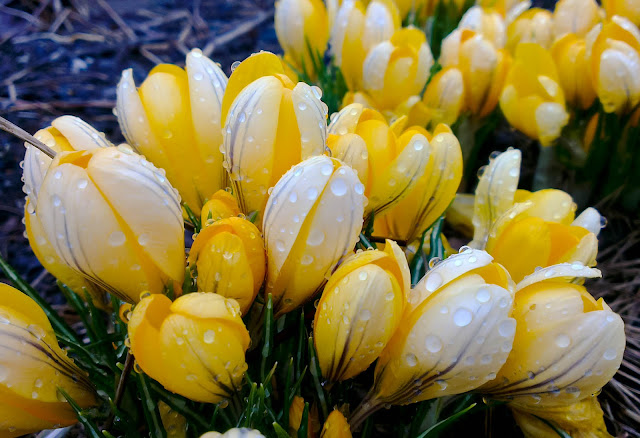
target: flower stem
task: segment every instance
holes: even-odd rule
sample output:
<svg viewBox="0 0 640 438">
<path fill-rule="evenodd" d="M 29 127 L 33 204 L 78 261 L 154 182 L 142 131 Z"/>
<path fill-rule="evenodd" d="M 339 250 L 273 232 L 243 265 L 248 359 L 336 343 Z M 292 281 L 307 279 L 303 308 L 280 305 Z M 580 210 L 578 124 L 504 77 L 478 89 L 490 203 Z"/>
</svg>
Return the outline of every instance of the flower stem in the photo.
<svg viewBox="0 0 640 438">
<path fill-rule="evenodd" d="M 349 423 L 352 431 L 356 431 L 365 420 L 372 414 L 376 412 L 381 409 L 384 405 L 380 401 L 373 398 L 368 394 L 352 414 L 349 419 Z"/>
<path fill-rule="evenodd" d="M 40 150 L 51 158 L 55 158 L 56 152 L 45 144 L 28 133 L 21 128 L 2 117 L 0 117 L 0 128 L 10 134 L 20 139 L 29 143 Z"/>
</svg>

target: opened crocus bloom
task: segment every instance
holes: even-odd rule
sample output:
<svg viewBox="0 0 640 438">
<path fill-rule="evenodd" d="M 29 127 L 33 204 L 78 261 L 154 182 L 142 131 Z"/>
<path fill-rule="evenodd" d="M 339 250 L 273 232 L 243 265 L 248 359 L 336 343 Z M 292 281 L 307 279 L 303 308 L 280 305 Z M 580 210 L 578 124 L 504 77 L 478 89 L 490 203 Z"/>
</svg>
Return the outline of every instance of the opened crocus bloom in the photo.
<svg viewBox="0 0 640 438">
<path fill-rule="evenodd" d="M 317 87 L 312 87 L 302 82 L 295 84 L 286 76 L 280 60 L 272 53 L 262 52 L 246 59 L 233 72 L 223 104 L 223 116 L 225 120 L 224 139 L 225 166 L 228 170 L 241 210 L 246 214 L 257 211 L 259 224 L 268 198 L 268 190 L 276 184 L 282 175 L 294 165 L 309 157 L 323 153 L 326 141 L 326 125 L 327 107 L 321 100 L 321 93 Z"/>
<path fill-rule="evenodd" d="M 498 11 L 491 8 L 484 8 L 480 6 L 473 6 L 465 12 L 458 25 L 458 29 L 468 29 L 480 34 L 493 43 L 495 47 L 500 49 L 504 47 L 506 42 L 506 32 L 504 18 Z"/>
<path fill-rule="evenodd" d="M 379 112 L 369 109 L 365 109 L 359 104 L 350 104 L 333 117 L 329 129 L 329 144 L 335 156 L 358 170 L 358 176 L 365 187 L 365 194 L 369 200 L 366 213 L 379 214 L 397 203 L 414 188 L 425 171 L 429 158 L 430 149 L 428 141 L 421 129 L 410 129 L 402 133 L 407 121 L 406 117 L 401 118 L 390 126 Z M 361 138 L 363 143 L 354 138 L 353 134 Z M 339 138 L 348 135 L 348 141 Z M 363 144 L 367 148 L 361 150 Z"/>
<path fill-rule="evenodd" d="M 117 115 L 122 132 L 131 146 L 158 167 L 164 169 L 171 184 L 178 189 L 183 201 L 197 214 L 206 200 L 218 190 L 224 187 L 224 172 L 220 147 L 222 143 L 221 122 L 221 105 L 227 79 L 220 67 L 202 54 L 200 50 L 194 49 L 186 57 L 186 70 L 171 64 L 162 64 L 155 67 L 137 90 L 131 69 L 124 71 L 117 90 Z"/>
<path fill-rule="evenodd" d="M 426 169 L 416 185 L 406 197 L 376 220 L 374 234 L 410 242 L 420 237 L 444 212 L 452 201 L 460 183 L 462 175 L 462 154 L 458 140 L 447 125 L 437 125 L 432 137 L 430 133 L 423 131 L 424 136 L 429 139 L 431 152 Z"/>
<path fill-rule="evenodd" d="M 358 90 L 362 88 L 363 63 L 370 49 L 377 44 L 389 39 L 401 25 L 401 19 L 397 8 L 392 0 L 374 0 L 369 2 L 366 9 L 360 1 L 352 0 L 344 0 L 341 5 L 334 21 L 330 40 L 331 50 L 336 64 L 340 69 L 348 87 L 352 90 Z"/>
<path fill-rule="evenodd" d="M 516 189 L 519 180 L 520 150 L 509 150 L 494 158 L 484 170 L 476 191 L 473 220 L 474 230 L 474 239 L 470 245 L 477 248 L 484 248 L 500 263 L 507 268 L 515 281 L 519 281 L 539 267 L 545 267 L 562 262 L 578 262 L 585 265 L 594 265 L 598 246 L 597 236 L 600 230 L 602 218 L 595 209 L 589 208 L 576 218 L 574 214 L 576 207 L 570 195 L 560 190 L 549 189 L 532 192 Z"/>
<path fill-rule="evenodd" d="M 553 421 L 564 420 L 564 426 L 571 423 L 571 410 L 578 411 L 589 408 L 600 415 L 585 415 L 594 432 L 599 429 L 606 432 L 599 408 L 594 396 L 616 373 L 622 360 L 625 344 L 624 324 L 621 318 L 608 307 L 601 297 L 597 302 L 583 286 L 566 282 L 575 278 L 600 276 L 600 271 L 577 264 L 560 264 L 543 269 L 527 277 L 517 285 L 512 316 L 517 322 L 514 345 L 507 361 L 498 373 L 496 379 L 483 387 L 482 391 L 496 398 L 507 400 L 520 417 L 530 414 Z M 573 428 L 585 428 L 577 424 Z"/>
<path fill-rule="evenodd" d="M 242 315 L 248 311 L 263 282 L 265 274 L 265 250 L 259 231 L 255 225 L 246 219 L 235 217 L 230 217 L 215 222 L 201 231 L 194 240 L 189 256 L 189 267 L 197 272 L 197 287 L 200 292 L 214 292 L 228 298 L 232 298 L 239 302 Z"/>
<path fill-rule="evenodd" d="M 291 311 L 311 298 L 320 290 L 340 259 L 354 247 L 362 226 L 365 202 L 364 189 L 353 170 L 338 160 L 323 155 L 306 160 L 295 166 L 284 175 L 273 189 L 268 201 L 263 223 L 264 237 L 267 253 L 267 280 L 265 294 L 273 294 L 274 312 L 278 315 Z"/>
<path fill-rule="evenodd" d="M 162 293 L 166 286 L 179 287 L 184 277 L 184 229 L 179 195 L 167 180 L 164 173 L 126 145 L 116 147 L 100 148 L 90 151 L 64 152 L 58 154 L 51 164 L 42 184 L 35 213 L 47 238 L 61 262 L 128 302 L 138 302 L 141 292 Z"/>
<path fill-rule="evenodd" d="M 500 97 L 500 108 L 511 125 L 523 132 L 531 138 L 539 140 L 544 147 L 556 140 L 569 119 L 565 106 L 564 94 L 559 84 L 559 77 L 553 59 L 548 51 L 537 43 L 519 43 L 516 49 L 514 61 L 507 76 L 504 88 Z"/>
<path fill-rule="evenodd" d="M 209 403 L 217 403 L 232 396 L 241 383 L 246 370 L 245 353 L 251 340 L 242 320 L 238 302 L 213 293 L 193 293 L 182 296 L 172 303 L 165 295 L 148 295 L 134 308 L 128 327 L 131 349 L 141 370 L 160 383 L 168 390 L 184 396 L 192 400 Z"/>
<path fill-rule="evenodd" d="M 66 265 L 60 258 L 45 233 L 39 218 L 35 213 L 41 186 L 52 159 L 33 146 L 25 144 L 25 154 L 23 176 L 25 184 L 23 188 L 27 197 L 25 205 L 25 225 L 29 243 L 35 255 L 48 272 L 83 298 L 85 297 L 85 290 L 90 294 L 95 305 L 103 308 L 106 304 L 106 296 L 95 284 Z M 62 116 L 53 120 L 51 126 L 36 132 L 35 137 L 57 152 L 89 150 L 113 146 L 103 135 L 81 119 L 71 116 Z"/>
<path fill-rule="evenodd" d="M 57 389 L 62 389 L 82 408 L 90 407 L 96 403 L 94 390 L 85 373 L 79 369 L 58 345 L 55 334 L 44 312 L 33 300 L 14 288 L 0 283 L 0 352 L 0 390 L 2 394 L 0 405 L 0 435 L 4 437 L 16 437 L 42 430 L 74 424 L 78 421 L 74 411 Z"/>
<path fill-rule="evenodd" d="M 466 248 L 460 253 L 452 256 L 434 266 L 413 289 L 402 322 L 380 356 L 376 365 L 374 385 L 353 417 L 354 422 L 359 422 L 367 415 L 386 404 L 407 404 L 438 397 L 470 391 L 495 378 L 511 350 L 515 331 L 515 320 L 510 318 L 513 284 L 507 272 L 499 265 L 491 262 L 491 256 L 483 251 Z"/>
<path fill-rule="evenodd" d="M 322 61 L 329 37 L 329 26 L 327 12 L 322 0 L 279 0 L 276 4 L 274 22 L 277 38 L 285 53 L 284 57 L 286 61 L 291 63 L 298 71 L 306 74 L 313 78 L 317 73 L 314 68 L 317 63 Z"/>
<path fill-rule="evenodd" d="M 590 69 L 592 82 L 595 86 L 596 92 L 606 112 L 626 113 L 637 106 L 640 101 L 640 32 L 636 26 L 624 17 L 614 16 L 607 22 L 593 28 L 586 37 L 587 45 L 587 53 L 590 58 Z"/>
<path fill-rule="evenodd" d="M 471 30 L 464 29 L 454 31 L 445 38 L 442 43 L 442 53 L 440 61 L 444 68 L 455 67 L 462 73 L 464 83 L 465 109 L 481 118 L 487 115 L 496 107 L 510 64 L 510 57 L 505 50 L 496 48 L 493 43 L 483 36 Z"/>
<path fill-rule="evenodd" d="M 363 71 L 363 88 L 371 97 L 375 103 L 376 108 L 383 110 L 392 110 L 409 97 L 420 94 L 425 85 L 434 61 L 424 33 L 416 28 L 405 28 L 395 32 L 388 41 L 382 42 L 371 48 L 364 62 Z"/>
<path fill-rule="evenodd" d="M 410 286 L 410 274 L 406 259 L 402 251 L 395 242 L 387 240 L 384 251 L 376 250 L 360 252 L 343 262 L 329 280 L 320 299 L 314 321 L 314 338 L 320 366 L 323 376 L 331 382 L 346 380 L 367 369 L 385 347 L 398 326 L 408 297 Z"/>
</svg>

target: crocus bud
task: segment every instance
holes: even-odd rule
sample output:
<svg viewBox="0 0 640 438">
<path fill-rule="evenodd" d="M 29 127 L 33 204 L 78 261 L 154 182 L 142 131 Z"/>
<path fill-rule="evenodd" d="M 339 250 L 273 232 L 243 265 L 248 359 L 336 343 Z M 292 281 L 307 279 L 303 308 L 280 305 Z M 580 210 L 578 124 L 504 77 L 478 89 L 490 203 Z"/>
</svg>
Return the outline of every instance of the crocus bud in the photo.
<svg viewBox="0 0 640 438">
<path fill-rule="evenodd" d="M 526 438 L 542 438 L 557 435 L 557 431 L 552 428 L 563 430 L 569 437 L 584 438 L 610 438 L 611 436 L 607 431 L 603 416 L 604 414 L 596 396 L 589 396 L 580 401 L 563 406 L 526 406 L 528 408 L 512 407 L 512 412 L 515 420 Z"/>
<path fill-rule="evenodd" d="M 171 282 L 180 286 L 184 276 L 184 228 L 179 196 L 168 182 L 164 174 L 126 145 L 116 147 L 101 148 L 90 151 L 62 152 L 53 160 L 42 184 L 36 208 L 36 215 L 40 220 L 45 236 L 62 262 L 125 301 L 137 303 L 141 292 L 161 293 Z"/>
<path fill-rule="evenodd" d="M 602 5 L 608 17 L 620 16 L 625 18 L 637 26 L 640 26 L 640 10 L 636 2 L 627 0 L 603 0 Z"/>
<path fill-rule="evenodd" d="M 467 29 L 472 30 L 479 34 L 483 35 L 486 39 L 492 42 L 496 48 L 504 48 L 506 41 L 506 32 L 504 19 L 500 13 L 491 9 L 486 9 L 480 6 L 471 6 L 465 13 L 461 19 L 457 29 Z"/>
<path fill-rule="evenodd" d="M 295 396 L 292 401 L 289 410 L 289 432 L 291 436 L 296 436 L 301 425 L 303 413 L 305 408 L 305 399 L 299 396 Z M 310 438 L 315 438 L 320 428 L 317 409 L 315 404 L 308 410 L 307 436 Z"/>
<path fill-rule="evenodd" d="M 78 422 L 75 413 L 58 389 L 63 389 L 82 409 L 96 404 L 94 390 L 85 373 L 77 367 L 57 343 L 56 336 L 44 312 L 34 301 L 16 289 L 0 282 L 0 334 L 2 338 L 2 353 L 0 357 L 0 385 L 3 395 L 0 411 L 1 418 L 0 433 L 3 437 L 16 437 L 46 429 L 70 425 Z"/>
<path fill-rule="evenodd" d="M 624 325 L 622 319 L 608 307 L 601 297 L 597 302 L 583 286 L 562 281 L 563 278 L 600 276 L 599 271 L 581 266 L 566 264 L 542 269 L 526 278 L 517 285 L 512 316 L 517 322 L 514 344 L 507 361 L 498 373 L 497 378 L 481 389 L 495 398 L 508 400 L 512 406 L 526 408 L 566 406 L 586 398 L 599 391 L 613 376 L 621 364 L 625 343 Z"/>
<path fill-rule="evenodd" d="M 326 420 L 322 429 L 321 438 L 351 438 L 352 436 L 349 424 L 343 414 L 339 410 L 335 409 L 329 415 Z"/>
<path fill-rule="evenodd" d="M 395 242 L 387 240 L 384 251 L 377 250 L 360 252 L 345 260 L 330 278 L 319 301 L 314 321 L 314 339 L 320 367 L 325 378 L 332 382 L 346 380 L 364 371 L 380 354 L 399 325 L 410 288 L 410 273 L 406 259 L 402 251 Z"/>
<path fill-rule="evenodd" d="M 572 33 L 579 37 L 584 37 L 602 18 L 602 12 L 598 4 L 595 0 L 561 0 L 556 3 L 553 15 L 553 32 L 556 39 L 568 33 Z"/>
<path fill-rule="evenodd" d="M 222 166 L 221 104 L 227 81 L 225 74 L 218 65 L 203 55 L 200 50 L 194 49 L 186 57 L 186 70 L 171 64 L 162 64 L 155 67 L 137 91 L 131 69 L 123 71 L 117 90 L 117 115 L 121 130 L 131 146 L 158 167 L 164 169 L 171 184 L 178 189 L 183 201 L 198 215 L 204 201 L 224 186 L 224 170 Z"/>
<path fill-rule="evenodd" d="M 587 37 L 587 56 L 590 56 L 590 69 L 592 82 L 595 86 L 596 92 L 606 112 L 624 113 L 634 108 L 640 101 L 640 32 L 636 26 L 628 20 L 615 15 L 610 21 L 601 26 L 594 27 Z"/>
<path fill-rule="evenodd" d="M 256 78 L 240 91 L 230 105 L 226 118 L 224 134 L 225 167 L 229 170 L 231 179 L 241 210 L 246 214 L 255 211 L 259 212 L 259 222 L 268 197 L 268 191 L 290 167 L 311 156 L 323 154 L 326 141 L 326 125 L 327 107 L 320 99 L 321 93 L 317 87 L 312 87 L 302 82 L 295 84 L 285 75 L 280 73 Z M 245 59 L 246 66 L 240 65 L 231 77 L 229 87 L 246 81 L 245 69 L 251 66 L 255 69 L 261 68 L 262 64 L 279 63 L 274 54 L 262 53 Z M 225 104 L 232 98 L 225 96 Z"/>
<path fill-rule="evenodd" d="M 341 110 L 333 119 L 329 127 L 329 135 L 340 135 L 355 134 L 363 139 L 367 149 L 366 157 L 368 164 L 366 173 L 357 173 L 365 188 L 365 194 L 368 198 L 367 214 L 373 212 L 377 215 L 397 203 L 413 189 L 424 172 L 428 162 L 430 149 L 428 140 L 420 130 L 409 130 L 400 135 L 407 117 L 399 119 L 389 127 L 383 115 L 374 110 L 362 108 L 361 104 L 351 104 Z M 349 157 L 344 153 L 339 153 L 355 170 L 361 168 L 364 154 L 352 153 Z"/>
<path fill-rule="evenodd" d="M 385 226 L 390 237 L 410 242 L 416 239 L 440 217 L 451 203 L 459 186 L 462 176 L 462 154 L 459 142 L 447 125 L 439 125 L 434 132 L 430 143 L 431 153 L 427 167 L 415 186 L 404 199 L 381 216 L 374 229 L 382 222 Z M 425 136 L 430 137 L 429 133 L 425 132 Z"/>
<path fill-rule="evenodd" d="M 411 96 L 420 94 L 425 85 L 434 61 L 424 33 L 419 29 L 410 27 L 401 29 L 395 32 L 389 40 L 380 43 L 371 48 L 364 62 L 363 69 L 363 87 L 376 103 L 376 107 L 382 110 L 395 108 L 402 102 Z"/>
<path fill-rule="evenodd" d="M 238 302 L 213 293 L 191 293 L 180 297 L 172 303 L 165 295 L 150 295 L 144 298 L 135 307 L 129 321 L 128 332 L 132 352 L 142 371 L 163 385 L 166 389 L 195 401 L 210 403 L 216 403 L 231 397 L 242 381 L 246 369 L 245 354 L 250 342 L 249 334 L 242 321 Z"/>
<path fill-rule="evenodd" d="M 360 1 L 352 0 L 343 0 L 332 27 L 330 44 L 335 63 L 340 69 L 348 87 L 352 90 L 359 90 L 362 86 L 363 63 L 370 49 L 377 44 L 389 39 L 401 25 L 401 19 L 396 6 L 392 0 L 374 0 L 369 2 L 366 9 Z"/>
<path fill-rule="evenodd" d="M 290 169 L 278 182 L 270 195 L 264 215 L 263 228 L 267 254 L 267 281 L 265 294 L 272 294 L 274 302 L 274 312 L 278 315 L 291 311 L 315 295 L 341 258 L 354 247 L 362 226 L 365 201 L 364 188 L 353 170 L 339 161 L 325 156 L 317 156 L 306 160 Z"/>
<path fill-rule="evenodd" d="M 514 61 L 509 71 L 500 99 L 500 107 L 509 123 L 533 139 L 538 139 L 543 146 L 547 146 L 559 137 L 562 129 L 568 121 L 569 117 L 565 107 L 564 94 L 559 84 L 559 77 L 553 59 L 548 51 L 540 45 L 535 43 L 522 43 L 517 46 Z"/>
<path fill-rule="evenodd" d="M 412 292 L 402 322 L 380 356 L 376 365 L 374 385 L 360 407 L 353 415 L 352 420 L 356 421 L 386 404 L 406 404 L 443 396 L 468 392 L 493 379 L 511 351 L 515 329 L 515 320 L 509 317 L 512 302 L 511 281 L 505 270 L 499 265 L 491 262 L 491 257 L 486 252 L 465 248 L 461 253 L 453 255 L 436 265 L 421 279 Z"/>
<path fill-rule="evenodd" d="M 279 0 L 276 4 L 274 22 L 277 38 L 284 51 L 285 60 L 289 61 L 300 71 L 314 77 L 317 73 L 314 69 L 315 64 L 323 57 L 329 37 L 329 27 L 327 13 L 322 0 Z"/>
<path fill-rule="evenodd" d="M 201 212 L 201 221 L 203 228 L 218 220 L 240 215 L 241 212 L 238 206 L 236 198 L 230 193 L 225 190 L 218 190 L 204 205 Z"/>
<path fill-rule="evenodd" d="M 553 17 L 552 13 L 545 9 L 537 8 L 532 8 L 523 12 L 512 21 L 507 28 L 507 36 L 506 49 L 513 54 L 520 43 L 534 43 L 538 44 L 546 49 L 550 48 L 553 41 Z"/>
<path fill-rule="evenodd" d="M 255 225 L 248 220 L 237 217 L 230 217 L 215 222 L 201 231 L 197 236 L 191 248 L 188 260 L 190 268 L 197 270 L 197 283 L 198 291 L 205 292 L 214 292 L 228 298 L 233 298 L 239 303 L 242 315 L 247 312 L 254 300 L 263 282 L 265 274 L 265 250 L 259 231 Z"/>
<path fill-rule="evenodd" d="M 440 124 L 452 125 L 458 118 L 464 106 L 465 93 L 464 88 L 464 81 L 462 73 L 458 68 L 452 67 L 442 69 L 436 74 L 428 84 L 421 103 L 420 101 L 415 105 L 422 105 L 426 121 L 430 126 L 434 127 Z"/>
<path fill-rule="evenodd" d="M 585 41 L 572 33 L 568 33 L 555 41 L 551 49 L 551 54 L 556 64 L 559 77 L 559 82 L 564 92 L 566 100 L 569 104 L 583 109 L 587 109 L 592 105 L 596 95 L 595 90 L 590 76 L 583 73 L 589 69 L 589 61 L 586 55 L 586 48 Z"/>
<path fill-rule="evenodd" d="M 223 433 L 212 431 L 204 434 L 199 438 L 266 438 L 257 430 L 245 428 L 233 428 Z"/>
</svg>

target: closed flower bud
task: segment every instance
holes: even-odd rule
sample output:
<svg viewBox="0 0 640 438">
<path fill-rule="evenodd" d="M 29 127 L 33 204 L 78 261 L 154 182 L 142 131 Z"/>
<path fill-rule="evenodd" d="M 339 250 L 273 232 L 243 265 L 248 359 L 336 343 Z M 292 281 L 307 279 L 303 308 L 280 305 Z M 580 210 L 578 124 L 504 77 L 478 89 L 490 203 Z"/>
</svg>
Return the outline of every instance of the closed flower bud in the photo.
<svg viewBox="0 0 640 438">
<path fill-rule="evenodd" d="M 295 84 L 282 73 L 267 74 L 254 80 L 246 76 L 262 74 L 260 69 L 279 65 L 276 56 L 270 53 L 262 53 L 246 59 L 234 72 L 230 79 L 229 91 L 235 91 L 241 83 L 251 80 L 235 97 L 225 95 L 223 114 L 225 118 L 224 142 L 225 166 L 229 172 L 241 210 L 246 214 L 255 211 L 259 213 L 258 221 L 260 221 L 268 198 L 268 189 L 274 186 L 281 176 L 294 165 L 311 156 L 323 154 L 326 141 L 326 125 L 327 107 L 321 100 L 321 91 L 302 82 Z M 225 113 L 227 103 L 229 111 Z"/>
<path fill-rule="evenodd" d="M 559 84 L 559 77 L 553 59 L 548 51 L 540 45 L 535 43 L 520 43 L 516 49 L 515 58 L 507 76 L 504 88 L 500 97 L 500 107 L 508 122 L 514 127 L 534 139 L 538 139 L 543 146 L 547 146 L 559 137 L 562 129 L 568 122 L 569 116 L 565 108 L 564 94 Z"/>
<path fill-rule="evenodd" d="M 534 43 L 538 44 L 546 49 L 550 48 L 553 41 L 554 34 L 553 27 L 553 14 L 547 10 L 539 8 L 532 8 L 523 12 L 514 19 L 507 27 L 507 36 L 506 49 L 513 54 L 520 43 Z"/>
<path fill-rule="evenodd" d="M 314 338 L 320 367 L 325 378 L 332 382 L 346 380 L 362 372 L 378 357 L 399 325 L 410 288 L 410 274 L 406 259 L 402 251 L 395 242 L 387 240 L 384 251 L 376 250 L 357 253 L 342 263 L 329 280 L 319 301 L 314 321 Z"/>
<path fill-rule="evenodd" d="M 55 334 L 44 312 L 34 301 L 19 291 L 5 284 L 0 284 L 0 333 L 2 340 L 0 359 L 0 386 L 3 396 L 0 406 L 0 416 L 2 420 L 0 427 L 0 434 L 4 437 L 16 437 L 46 429 L 76 424 L 78 420 L 73 410 L 58 389 L 63 389 L 81 408 L 88 408 L 96 403 L 93 388 L 84 372 L 80 370 L 58 345 Z"/>
<path fill-rule="evenodd" d="M 220 147 L 222 143 L 221 122 L 221 105 L 227 79 L 220 67 L 202 54 L 200 50 L 194 49 L 186 57 L 186 71 L 174 65 L 162 64 L 155 67 L 137 91 L 131 69 L 124 71 L 117 89 L 117 116 L 122 131 L 129 144 L 156 166 L 165 170 L 168 179 L 179 191 L 183 201 L 198 215 L 205 200 L 223 187 L 224 177 Z"/>
<path fill-rule="evenodd" d="M 637 26 L 640 26 L 640 9 L 635 1 L 623 0 L 603 0 L 602 5 L 608 17 L 620 16 L 625 18 Z"/>
<path fill-rule="evenodd" d="M 596 95 L 590 75 L 583 73 L 589 69 L 589 61 L 586 55 L 586 48 L 585 41 L 574 34 L 568 33 L 555 41 L 551 49 L 551 54 L 556 64 L 559 77 L 559 82 L 564 92 L 567 103 L 576 107 L 583 109 L 589 108 L 594 102 Z"/>
<path fill-rule="evenodd" d="M 396 6 L 392 0 L 374 0 L 369 2 L 366 8 L 359 0 L 344 0 L 339 9 L 333 24 L 330 43 L 335 62 L 340 69 L 348 87 L 352 90 L 357 90 L 362 87 L 363 75 L 363 63 L 370 49 L 377 44 L 389 39 L 401 25 L 401 19 Z"/>
<path fill-rule="evenodd" d="M 247 312 L 254 300 L 263 282 L 265 274 L 265 250 L 259 231 L 255 225 L 248 220 L 237 217 L 231 217 L 217 221 L 201 231 L 197 236 L 191 248 L 188 260 L 190 268 L 197 270 L 197 283 L 198 291 L 205 292 L 213 292 L 237 301 L 243 315 Z"/>
<path fill-rule="evenodd" d="M 509 69 L 511 58 L 505 50 L 497 49 L 489 40 L 473 31 L 464 29 L 454 31 L 443 40 L 441 62 L 444 67 L 456 67 L 462 72 L 464 83 L 465 108 L 479 117 L 483 117 L 489 114 L 496 106 Z"/>
<path fill-rule="evenodd" d="M 472 30 L 479 34 L 483 35 L 486 39 L 492 42 L 496 48 L 504 48 L 506 41 L 506 34 L 504 18 L 498 11 L 491 9 L 486 9 L 480 6 L 471 6 L 465 13 L 461 19 L 457 29 L 467 29 Z"/>
<path fill-rule="evenodd" d="M 349 424 L 343 414 L 339 410 L 335 409 L 329 415 L 326 420 L 322 429 L 321 438 L 351 438 L 352 436 Z"/>
<path fill-rule="evenodd" d="M 218 220 L 236 216 L 241 214 L 236 198 L 230 193 L 225 190 L 220 190 L 215 193 L 211 197 L 204 205 L 201 212 L 201 221 L 203 228 Z"/>
<path fill-rule="evenodd" d="M 167 438 L 186 438 L 187 425 L 185 417 L 181 415 L 177 412 L 171 409 L 172 408 L 162 401 L 158 401 L 158 410 L 161 418 L 162 424 L 167 434 Z"/>
<path fill-rule="evenodd" d="M 92 151 L 60 152 L 53 161 L 42 184 L 35 213 L 40 220 L 45 236 L 62 262 L 125 301 L 137 303 L 141 292 L 161 293 L 169 283 L 181 284 L 184 276 L 184 227 L 178 194 L 167 181 L 163 172 L 135 153 L 126 144 L 118 147 L 100 148 Z"/>
<path fill-rule="evenodd" d="M 598 4 L 595 0 L 560 0 L 555 6 L 553 17 L 553 32 L 556 39 L 568 33 L 572 33 L 579 37 L 584 37 L 602 18 L 602 12 Z"/>
<path fill-rule="evenodd" d="M 366 159 L 368 163 L 366 172 L 358 172 L 358 176 L 365 187 L 365 194 L 368 198 L 367 214 L 373 212 L 377 215 L 394 205 L 410 192 L 424 173 L 429 159 L 430 147 L 427 139 L 420 130 L 409 130 L 400 135 L 407 117 L 400 118 L 389 127 L 383 115 L 374 110 L 365 109 L 359 104 L 351 104 L 341 110 L 333 119 L 329 127 L 329 135 L 340 135 L 355 134 L 363 140 L 367 148 Z M 349 153 L 338 153 L 352 167 L 358 170 L 362 169 L 365 154 Z M 336 144 L 334 139 L 331 143 Z"/>
<path fill-rule="evenodd" d="M 353 415 L 351 424 L 357 424 L 367 415 L 386 404 L 406 404 L 443 396 L 468 392 L 493 379 L 511 351 L 515 329 L 515 321 L 510 317 L 512 298 L 511 291 L 512 283 L 508 275 L 501 266 L 491 262 L 491 258 L 486 252 L 467 248 L 460 253 L 452 256 L 434 266 L 416 286 L 412 292 L 402 322 L 377 361 L 374 385 L 363 403 Z"/>
<path fill-rule="evenodd" d="M 134 308 L 128 327 L 131 350 L 142 371 L 163 385 L 166 389 L 195 401 L 210 403 L 217 403 L 232 396 L 241 383 L 246 369 L 245 354 L 250 342 L 249 334 L 242 321 L 239 307 L 236 301 L 211 293 L 191 293 L 180 297 L 172 303 L 165 295 L 156 294 L 145 297 Z"/>
<path fill-rule="evenodd" d="M 557 435 L 557 431 L 548 424 L 550 422 L 554 427 L 563 431 L 569 436 L 575 438 L 610 438 L 611 436 L 607 431 L 603 416 L 604 415 L 596 396 L 590 396 L 580 401 L 564 406 L 545 407 L 529 406 L 525 409 L 518 407 L 512 407 L 513 417 L 526 438 L 544 438 Z"/>
<path fill-rule="evenodd" d="M 389 233 L 385 236 L 410 242 L 416 239 L 438 219 L 452 202 L 461 180 L 462 174 L 462 154 L 459 142 L 447 125 L 439 125 L 434 132 L 430 144 L 431 153 L 427 167 L 415 186 L 404 199 L 381 216 L 376 222 L 376 230 L 379 223 L 384 224 Z M 430 137 L 430 133 L 424 132 L 425 136 Z"/>
<path fill-rule="evenodd" d="M 376 107 L 383 110 L 391 110 L 411 96 L 420 94 L 425 85 L 434 61 L 424 33 L 416 28 L 404 28 L 395 32 L 389 40 L 380 43 L 371 48 L 364 62 L 363 69 L 363 87 L 376 103 Z"/>
<path fill-rule="evenodd" d="M 291 436 L 296 436 L 301 425 L 303 413 L 305 406 L 305 399 L 299 396 L 295 396 L 292 401 L 289 410 L 289 432 Z M 308 410 L 307 437 L 312 438 L 317 437 L 317 433 L 320 429 L 320 426 L 318 418 L 317 406 L 315 404 Z"/>
<path fill-rule="evenodd" d="M 592 82 L 595 86 L 596 92 L 606 112 L 626 113 L 640 103 L 640 32 L 636 26 L 628 20 L 615 15 L 610 21 L 601 26 L 594 27 L 587 37 L 587 54 L 590 58 L 590 69 Z"/>
<path fill-rule="evenodd" d="M 313 69 L 318 58 L 322 59 L 329 39 L 329 26 L 327 12 L 322 0 L 279 0 L 276 4 L 274 22 L 277 38 L 285 53 L 285 59 L 293 64 L 300 72 L 304 72 L 313 77 L 318 73 Z"/>
<path fill-rule="evenodd" d="M 583 286 L 565 282 L 564 278 L 601 276 L 598 270 L 582 267 L 576 269 L 571 263 L 542 269 L 517 284 L 512 317 L 517 321 L 514 345 L 509 357 L 494 380 L 481 389 L 496 398 L 509 400 L 511 405 L 518 408 L 566 406 L 589 397 L 600 390 L 615 374 L 622 360 L 625 343 L 624 325 L 622 319 L 605 304 L 601 297 L 597 302 Z"/>
<path fill-rule="evenodd" d="M 422 102 L 417 102 L 415 106 L 423 106 L 419 111 L 424 112 L 426 122 L 432 127 L 442 124 L 452 125 L 458 118 L 464 106 L 465 100 L 464 81 L 462 72 L 458 68 L 452 67 L 442 69 L 436 74 L 429 83 L 424 94 Z M 418 120 L 423 117 L 418 116 Z"/>
<path fill-rule="evenodd" d="M 245 428 L 232 428 L 224 433 L 216 432 L 208 432 L 200 436 L 200 438 L 266 438 L 257 430 Z"/>
<path fill-rule="evenodd" d="M 334 159 L 324 156 L 317 156 L 306 160 L 290 169 L 278 182 L 271 193 L 264 215 L 263 228 L 267 254 L 267 281 L 265 294 L 272 294 L 274 301 L 274 312 L 279 315 L 289 312 L 314 296 L 320 289 L 340 259 L 354 247 L 362 226 L 365 202 L 364 188 L 351 168 Z"/>
</svg>

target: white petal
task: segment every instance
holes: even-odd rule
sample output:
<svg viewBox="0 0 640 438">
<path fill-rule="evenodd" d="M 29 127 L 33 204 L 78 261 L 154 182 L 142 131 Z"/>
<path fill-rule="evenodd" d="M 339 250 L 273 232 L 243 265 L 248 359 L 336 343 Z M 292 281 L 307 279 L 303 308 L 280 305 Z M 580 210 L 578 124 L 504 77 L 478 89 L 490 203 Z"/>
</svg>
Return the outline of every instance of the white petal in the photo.
<svg viewBox="0 0 640 438">
<path fill-rule="evenodd" d="M 371 50 L 370 50 L 363 63 L 363 85 L 366 90 L 382 90 L 384 87 L 384 79 L 391 55 L 394 49 L 393 44 L 389 41 L 384 41 L 374 46 Z"/>
<path fill-rule="evenodd" d="M 533 284 L 554 279 L 564 279 L 568 281 L 577 278 L 598 278 L 602 277 L 601 271 L 595 268 L 591 268 L 581 263 L 563 263 L 539 269 L 527 276 L 518 283 L 515 290 L 517 292 Z"/>
<path fill-rule="evenodd" d="M 597 209 L 590 207 L 582 212 L 571 224 L 573 226 L 579 226 L 585 229 L 598 236 L 603 226 L 603 221 L 604 217 L 599 213 Z"/>
<path fill-rule="evenodd" d="M 326 145 L 327 127 L 327 107 L 314 92 L 311 86 L 303 82 L 299 82 L 294 88 L 291 95 L 301 139 L 301 157 L 303 160 L 309 157 L 322 154 Z"/>
<path fill-rule="evenodd" d="M 333 113 L 331 117 L 331 121 L 328 128 L 328 133 L 336 135 L 344 135 L 348 133 L 354 133 L 359 119 L 364 109 L 363 105 L 359 103 L 353 103 L 346 106 L 337 113 Z"/>
<path fill-rule="evenodd" d="M 101 147 L 109 147 L 114 145 L 106 139 L 104 135 L 78 117 L 66 115 L 59 117 L 52 121 L 51 125 L 59 131 L 68 141 L 74 150 L 89 150 Z"/>
</svg>

